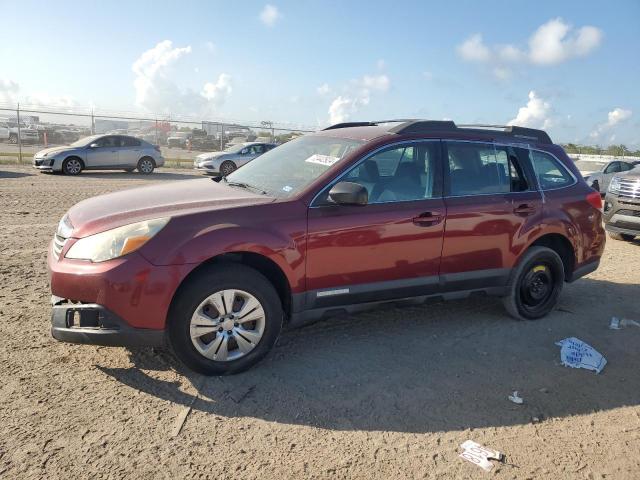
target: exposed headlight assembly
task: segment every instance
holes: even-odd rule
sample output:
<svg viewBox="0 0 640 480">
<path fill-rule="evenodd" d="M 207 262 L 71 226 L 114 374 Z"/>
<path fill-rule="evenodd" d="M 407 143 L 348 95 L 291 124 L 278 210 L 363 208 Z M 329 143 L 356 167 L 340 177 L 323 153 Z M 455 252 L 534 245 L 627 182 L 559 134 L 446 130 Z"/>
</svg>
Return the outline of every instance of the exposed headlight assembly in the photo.
<svg viewBox="0 0 640 480">
<path fill-rule="evenodd" d="M 619 178 L 615 177 L 613 177 L 610 183 L 609 187 L 609 191 L 613 193 L 618 193 L 620 190 L 620 182 Z"/>
<path fill-rule="evenodd" d="M 149 220 L 127 225 L 89 236 L 81 239 L 74 243 L 65 256 L 66 258 L 88 260 L 95 262 L 100 262 L 120 257 L 129 253 L 136 251 L 157 234 L 168 222 L 170 217 Z"/>
</svg>

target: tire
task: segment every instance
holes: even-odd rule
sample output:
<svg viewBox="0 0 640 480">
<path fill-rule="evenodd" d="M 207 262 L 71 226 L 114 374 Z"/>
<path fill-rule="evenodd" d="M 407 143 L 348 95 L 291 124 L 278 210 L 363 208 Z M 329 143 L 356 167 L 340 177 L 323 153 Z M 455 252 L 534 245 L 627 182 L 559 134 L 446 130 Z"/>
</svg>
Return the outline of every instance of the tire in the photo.
<svg viewBox="0 0 640 480">
<path fill-rule="evenodd" d="M 220 169 L 220 173 L 224 176 L 226 176 L 230 174 L 237 169 L 237 167 L 233 161 L 227 160 L 222 163 Z"/>
<path fill-rule="evenodd" d="M 209 267 L 190 279 L 180 289 L 171 307 L 168 318 L 168 343 L 178 359 L 192 370 L 204 375 L 226 375 L 238 373 L 248 369 L 261 360 L 273 347 L 282 328 L 283 312 L 281 301 L 273 285 L 259 272 L 247 266 L 238 264 L 222 264 Z M 234 290 L 233 302 L 224 302 L 222 293 Z M 239 317 L 244 307 L 253 308 L 257 301 L 258 307 Z M 245 323 L 238 320 L 254 317 L 262 319 Z M 192 339 L 192 330 L 203 334 Z M 231 311 L 227 308 L 226 303 L 232 303 Z M 241 343 L 247 351 L 242 352 Z M 228 317 L 236 313 L 236 318 Z"/>
<path fill-rule="evenodd" d="M 636 236 L 629 234 L 612 232 L 608 232 L 609 237 L 615 240 L 624 241 L 625 241 L 629 242 L 634 240 Z"/>
<path fill-rule="evenodd" d="M 79 175 L 82 171 L 84 169 L 84 165 L 81 159 L 77 157 L 70 157 L 65 159 L 62 165 L 62 172 L 66 175 Z"/>
<path fill-rule="evenodd" d="M 155 168 L 155 163 L 152 158 L 147 156 L 140 159 L 137 165 L 137 169 L 139 173 L 147 175 L 152 174 Z"/>
<path fill-rule="evenodd" d="M 563 263 L 560 257 L 555 251 L 545 247 L 531 247 L 522 256 L 512 273 L 507 286 L 508 295 L 502 299 L 508 313 L 518 320 L 534 320 L 544 317 L 554 309 L 557 304 L 563 287 L 565 276 Z"/>
</svg>

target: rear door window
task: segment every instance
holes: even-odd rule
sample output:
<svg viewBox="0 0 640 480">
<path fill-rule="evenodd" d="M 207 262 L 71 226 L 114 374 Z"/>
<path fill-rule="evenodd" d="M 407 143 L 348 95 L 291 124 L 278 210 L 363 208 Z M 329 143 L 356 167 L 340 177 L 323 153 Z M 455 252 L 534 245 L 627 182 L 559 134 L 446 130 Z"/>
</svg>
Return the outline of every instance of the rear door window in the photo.
<svg viewBox="0 0 640 480">
<path fill-rule="evenodd" d="M 551 190 L 566 187 L 576 182 L 571 175 L 558 159 L 547 153 L 536 150 L 531 150 L 530 153 L 531 162 L 537 177 L 541 190 Z"/>
<path fill-rule="evenodd" d="M 529 186 L 516 154 L 514 148 L 486 143 L 462 142 L 446 142 L 448 158 L 449 178 L 449 195 L 454 196 L 461 196 L 508 193 L 529 190 Z"/>
<path fill-rule="evenodd" d="M 141 144 L 140 140 L 137 139 L 132 137 L 121 137 L 122 139 L 122 146 L 125 147 L 139 147 Z"/>
</svg>

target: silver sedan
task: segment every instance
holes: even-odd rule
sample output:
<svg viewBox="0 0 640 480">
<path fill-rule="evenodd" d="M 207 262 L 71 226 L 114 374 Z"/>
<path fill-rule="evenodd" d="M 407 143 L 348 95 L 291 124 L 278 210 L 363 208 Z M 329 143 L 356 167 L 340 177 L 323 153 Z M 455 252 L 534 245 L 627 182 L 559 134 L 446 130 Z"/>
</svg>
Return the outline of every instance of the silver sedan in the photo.
<svg viewBox="0 0 640 480">
<path fill-rule="evenodd" d="M 164 166 L 164 159 L 158 147 L 148 142 L 134 137 L 122 135 L 93 135 L 79 140 L 67 146 L 49 148 L 38 152 L 34 155 L 33 166 L 41 171 L 60 172 L 70 175 L 78 175 L 83 170 L 89 170 L 122 169 L 129 172 L 136 169 L 143 174 L 151 174 L 156 167 Z"/>
<path fill-rule="evenodd" d="M 213 175 L 220 175 L 224 176 L 228 175 L 241 166 L 249 162 L 264 153 L 276 147 L 276 144 L 255 142 L 248 142 L 229 146 L 224 151 L 218 152 L 205 153 L 197 156 L 194 161 L 194 169 L 201 171 L 206 174 Z"/>
</svg>

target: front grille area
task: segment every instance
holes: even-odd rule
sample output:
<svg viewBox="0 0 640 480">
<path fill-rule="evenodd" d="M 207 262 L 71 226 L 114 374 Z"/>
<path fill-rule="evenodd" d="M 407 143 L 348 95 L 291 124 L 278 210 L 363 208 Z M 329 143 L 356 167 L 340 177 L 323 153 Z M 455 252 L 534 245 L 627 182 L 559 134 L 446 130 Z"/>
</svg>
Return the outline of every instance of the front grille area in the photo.
<svg viewBox="0 0 640 480">
<path fill-rule="evenodd" d="M 616 193 L 621 197 L 631 198 L 636 199 L 640 199 L 640 178 L 619 178 L 619 189 Z"/>
<path fill-rule="evenodd" d="M 67 239 L 55 233 L 53 241 L 53 246 L 52 248 L 54 256 L 57 260 L 59 259 L 62 251 L 67 240 Z"/>
<path fill-rule="evenodd" d="M 640 210 L 621 209 L 617 211 L 616 210 L 616 214 L 620 215 L 636 217 L 640 217 Z"/>
</svg>

